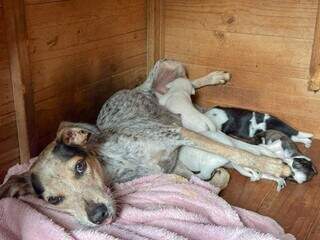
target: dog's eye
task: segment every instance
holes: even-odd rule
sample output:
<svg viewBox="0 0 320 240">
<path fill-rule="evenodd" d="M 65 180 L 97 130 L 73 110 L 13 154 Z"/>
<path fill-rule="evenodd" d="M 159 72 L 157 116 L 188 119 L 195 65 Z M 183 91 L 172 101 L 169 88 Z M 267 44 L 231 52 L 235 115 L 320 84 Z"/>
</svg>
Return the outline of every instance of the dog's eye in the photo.
<svg viewBox="0 0 320 240">
<path fill-rule="evenodd" d="M 56 205 L 60 203 L 64 200 L 64 197 L 62 196 L 51 196 L 48 198 L 48 202 L 51 204 Z"/>
<path fill-rule="evenodd" d="M 75 166 L 75 172 L 76 176 L 82 176 L 86 170 L 87 166 L 86 161 L 84 160 L 80 160 L 80 162 L 79 160 Z"/>
</svg>

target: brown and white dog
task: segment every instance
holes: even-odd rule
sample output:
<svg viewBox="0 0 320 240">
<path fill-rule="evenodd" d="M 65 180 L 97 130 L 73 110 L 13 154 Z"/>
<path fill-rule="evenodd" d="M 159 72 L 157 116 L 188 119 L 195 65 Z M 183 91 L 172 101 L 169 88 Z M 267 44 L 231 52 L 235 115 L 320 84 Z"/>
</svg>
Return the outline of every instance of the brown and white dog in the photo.
<svg viewBox="0 0 320 240">
<path fill-rule="evenodd" d="M 116 93 L 106 101 L 101 110 L 95 126 L 81 123 L 62 123 L 53 142 L 46 147 L 27 173 L 12 177 L 0 187 L 0 198 L 7 197 L 17 197 L 27 194 L 33 194 L 54 205 L 59 209 L 71 214 L 84 225 L 93 226 L 112 221 L 116 213 L 115 201 L 110 191 L 106 191 L 106 186 L 112 187 L 113 183 L 123 182 L 147 175 L 165 173 L 176 173 L 189 178 L 193 173 L 181 165 L 177 157 L 178 149 L 183 146 L 188 146 L 219 154 L 238 164 L 253 167 L 276 176 L 287 176 L 291 174 L 290 169 L 278 159 L 258 156 L 223 145 L 182 127 L 181 120 L 177 115 L 171 113 L 159 104 L 153 90 L 154 79 L 167 75 L 162 73 L 162 63 L 167 63 L 159 61 L 154 68 L 146 82 L 137 88 L 130 90 L 123 90 Z"/>
</svg>

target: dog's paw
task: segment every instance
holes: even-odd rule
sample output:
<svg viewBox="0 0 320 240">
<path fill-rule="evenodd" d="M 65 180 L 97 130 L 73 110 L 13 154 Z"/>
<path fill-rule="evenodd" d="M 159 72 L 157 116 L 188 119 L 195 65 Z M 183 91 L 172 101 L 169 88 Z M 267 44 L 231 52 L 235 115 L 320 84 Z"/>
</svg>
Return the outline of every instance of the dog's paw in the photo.
<svg viewBox="0 0 320 240">
<path fill-rule="evenodd" d="M 224 84 L 228 81 L 229 81 L 231 77 L 230 73 L 229 73 L 222 71 L 214 71 L 216 72 L 211 72 L 211 73 L 207 75 L 207 79 L 208 83 L 213 84 L 211 85 L 220 84 Z"/>
<path fill-rule="evenodd" d="M 254 170 L 249 168 L 245 168 L 246 172 L 247 170 L 251 176 L 250 177 L 250 181 L 252 181 L 252 182 L 261 180 L 261 177 L 262 175 L 260 171 Z"/>
<path fill-rule="evenodd" d="M 277 181 L 277 191 L 279 192 L 286 186 L 286 182 L 283 178 L 279 178 Z"/>
<path fill-rule="evenodd" d="M 210 181 L 211 184 L 221 189 L 221 190 L 227 187 L 228 184 L 230 179 L 230 175 L 226 169 L 222 168 L 217 168 L 214 172 L 212 177 Z"/>
</svg>

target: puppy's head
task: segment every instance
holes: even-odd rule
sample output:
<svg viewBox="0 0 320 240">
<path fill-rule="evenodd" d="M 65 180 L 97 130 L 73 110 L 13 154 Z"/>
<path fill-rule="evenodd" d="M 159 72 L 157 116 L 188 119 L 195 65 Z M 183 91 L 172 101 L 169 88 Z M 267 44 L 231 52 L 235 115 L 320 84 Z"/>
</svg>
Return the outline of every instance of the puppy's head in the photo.
<svg viewBox="0 0 320 240">
<path fill-rule="evenodd" d="M 216 126 L 221 126 L 229 120 L 229 118 L 227 114 L 224 110 L 219 108 L 220 107 L 214 107 L 207 111 L 205 114 L 208 118 L 216 124 Z"/>
<path fill-rule="evenodd" d="M 297 157 L 293 157 L 292 168 L 293 175 L 288 179 L 291 180 L 295 181 L 298 183 L 302 183 L 311 180 L 313 176 L 315 176 L 317 173 L 316 167 L 315 166 L 309 158 L 304 156 L 295 156 Z"/>
<path fill-rule="evenodd" d="M 95 127 L 85 124 L 62 123 L 59 128 L 56 139 L 44 149 L 28 172 L 18 176 L 11 177 L 0 189 L 0 198 L 5 197 L 17 197 L 27 194 L 33 194 L 62 210 L 71 214 L 81 223 L 85 225 L 92 226 L 105 222 L 109 222 L 115 217 L 115 205 L 111 194 L 106 187 L 106 177 L 101 163 L 90 146 L 91 140 L 98 132 Z"/>
</svg>

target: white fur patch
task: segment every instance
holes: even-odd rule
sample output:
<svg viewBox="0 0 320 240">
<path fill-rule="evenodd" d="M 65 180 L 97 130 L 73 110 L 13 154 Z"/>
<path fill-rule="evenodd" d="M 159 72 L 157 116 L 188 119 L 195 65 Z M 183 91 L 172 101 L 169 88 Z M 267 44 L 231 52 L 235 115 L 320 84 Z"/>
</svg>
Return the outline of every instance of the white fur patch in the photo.
<svg viewBox="0 0 320 240">
<path fill-rule="evenodd" d="M 224 110 L 219 109 L 217 108 L 213 108 L 205 113 L 206 116 L 214 123 L 217 128 L 217 130 L 221 130 L 223 124 L 229 120 L 227 115 Z"/>
<path fill-rule="evenodd" d="M 266 129 L 266 120 L 270 118 L 270 115 L 266 114 L 264 116 L 263 122 L 259 123 L 257 123 L 255 112 L 253 112 L 253 115 L 251 119 L 250 120 L 249 133 L 249 137 L 253 137 L 258 130 L 260 130 L 265 131 Z"/>
</svg>

